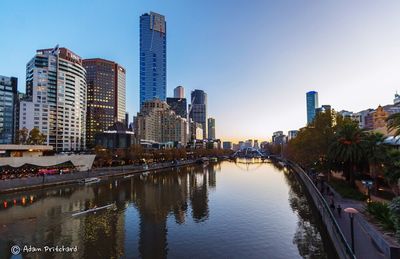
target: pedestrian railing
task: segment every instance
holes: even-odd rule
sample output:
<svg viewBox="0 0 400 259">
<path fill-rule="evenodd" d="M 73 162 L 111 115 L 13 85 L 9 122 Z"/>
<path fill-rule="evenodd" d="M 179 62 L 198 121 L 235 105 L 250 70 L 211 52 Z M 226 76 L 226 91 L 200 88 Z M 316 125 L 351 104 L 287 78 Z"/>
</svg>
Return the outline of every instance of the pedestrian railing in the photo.
<svg viewBox="0 0 400 259">
<path fill-rule="evenodd" d="M 356 258 L 352 251 L 341 230 L 329 206 L 317 188 L 314 183 L 307 174 L 301 167 L 294 163 L 290 161 L 284 161 L 287 163 L 295 170 L 302 181 L 306 187 L 313 201 L 321 216 L 321 218 L 334 245 L 336 249 L 337 253 L 340 258 Z"/>
</svg>

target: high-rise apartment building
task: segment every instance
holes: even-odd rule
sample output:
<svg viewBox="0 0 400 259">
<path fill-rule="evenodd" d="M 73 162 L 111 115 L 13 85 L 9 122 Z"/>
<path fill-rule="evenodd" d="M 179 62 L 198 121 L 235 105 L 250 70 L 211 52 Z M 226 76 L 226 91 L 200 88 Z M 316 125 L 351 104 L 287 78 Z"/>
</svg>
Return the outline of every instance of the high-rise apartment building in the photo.
<svg viewBox="0 0 400 259">
<path fill-rule="evenodd" d="M 140 16 L 140 105 L 142 106 L 144 102 L 155 99 L 166 100 L 166 22 L 164 16 L 153 12 L 146 13 Z"/>
<path fill-rule="evenodd" d="M 19 128 L 25 127 L 29 130 L 37 127 L 45 136 L 46 140 L 46 144 L 52 145 L 56 151 L 75 151 L 85 149 L 86 135 L 86 110 L 87 98 L 86 71 L 82 65 L 82 59 L 70 50 L 56 47 L 52 49 L 47 49 L 37 50 L 36 55 L 27 63 L 26 86 L 26 99 L 20 101 L 20 122 Z"/>
<path fill-rule="evenodd" d="M 174 88 L 174 98 L 185 98 L 184 89 L 184 87 L 182 86 L 176 86 L 178 87 Z"/>
<path fill-rule="evenodd" d="M 116 122 L 125 122 L 126 98 L 125 94 L 126 86 L 126 73 L 124 68 L 115 62 L 98 58 L 93 59 L 87 59 L 83 60 L 83 66 L 86 70 L 87 90 L 87 97 L 86 140 L 88 147 L 92 147 L 94 143 L 96 134 L 105 131 Z"/>
<path fill-rule="evenodd" d="M 213 118 L 208 118 L 208 139 L 213 140 L 211 139 L 216 139 L 216 134 L 215 123 L 215 119 Z"/>
<path fill-rule="evenodd" d="M 17 90 L 17 84 L 18 80 L 14 77 L 8 77 L 0 75 L 0 144 L 9 144 L 14 143 L 16 131 L 18 127 L 16 120 L 17 116 L 17 111 L 19 107 L 16 106 L 17 102 L 18 95 Z"/>
<path fill-rule="evenodd" d="M 195 122 L 202 124 L 203 132 L 203 139 L 207 139 L 207 94 L 202 90 L 197 90 L 197 89 L 191 92 L 191 103 L 189 106 L 189 118 L 193 120 Z"/>
<path fill-rule="evenodd" d="M 170 107 L 170 109 L 174 111 L 175 113 L 183 118 L 187 118 L 187 103 L 186 98 L 167 98 L 167 102 Z"/>
<path fill-rule="evenodd" d="M 311 123 L 314 119 L 316 114 L 316 108 L 318 108 L 318 92 L 314 91 L 310 91 L 306 93 L 307 114 L 307 124 Z"/>
<path fill-rule="evenodd" d="M 186 146 L 187 140 L 187 129 L 188 127 L 187 120 L 177 115 L 172 111 L 167 103 L 158 99 L 155 99 L 151 101 L 147 101 L 142 105 L 141 110 L 137 115 L 134 120 L 135 133 L 138 140 L 152 141 L 160 143 L 171 142 L 176 142 Z"/>
</svg>

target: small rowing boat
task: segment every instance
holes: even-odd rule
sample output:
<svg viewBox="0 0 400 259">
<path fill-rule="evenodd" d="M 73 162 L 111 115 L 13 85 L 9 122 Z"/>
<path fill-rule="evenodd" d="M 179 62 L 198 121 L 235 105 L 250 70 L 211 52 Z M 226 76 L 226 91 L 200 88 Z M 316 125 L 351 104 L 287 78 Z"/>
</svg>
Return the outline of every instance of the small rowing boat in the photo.
<svg viewBox="0 0 400 259">
<path fill-rule="evenodd" d="M 72 214 L 73 217 L 81 215 L 88 213 L 95 212 L 101 210 L 110 208 L 115 207 L 115 206 L 114 202 L 113 204 L 106 205 L 101 207 L 95 207 L 91 209 L 86 210 L 78 212 Z"/>
</svg>

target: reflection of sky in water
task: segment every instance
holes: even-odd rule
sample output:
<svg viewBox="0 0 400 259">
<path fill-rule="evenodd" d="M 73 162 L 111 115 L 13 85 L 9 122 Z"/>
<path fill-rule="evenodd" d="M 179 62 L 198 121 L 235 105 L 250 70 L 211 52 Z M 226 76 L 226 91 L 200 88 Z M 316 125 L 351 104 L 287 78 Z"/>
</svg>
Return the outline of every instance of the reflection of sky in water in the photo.
<svg viewBox="0 0 400 259">
<path fill-rule="evenodd" d="M 79 251 L 74 257 L 101 256 L 155 257 L 252 257 L 295 258 L 309 255 L 310 251 L 319 257 L 324 256 L 321 237 L 313 221 L 309 223 L 309 208 L 299 186 L 294 179 L 270 164 L 248 164 L 223 162 L 222 164 L 174 169 L 175 172 L 165 172 L 142 177 L 136 176 L 126 179 L 122 178 L 85 186 L 80 185 L 2 196 L 3 200 L 21 199 L 20 197 L 33 195 L 33 202 L 23 206 L 19 203 L 0 210 L 1 236 L 0 249 L 3 254 L 9 251 L 9 247 L 14 243 L 40 246 L 45 244 L 62 245 L 78 245 Z M 108 210 L 76 217 L 70 216 L 73 211 L 109 204 L 115 202 L 117 210 Z"/>
</svg>

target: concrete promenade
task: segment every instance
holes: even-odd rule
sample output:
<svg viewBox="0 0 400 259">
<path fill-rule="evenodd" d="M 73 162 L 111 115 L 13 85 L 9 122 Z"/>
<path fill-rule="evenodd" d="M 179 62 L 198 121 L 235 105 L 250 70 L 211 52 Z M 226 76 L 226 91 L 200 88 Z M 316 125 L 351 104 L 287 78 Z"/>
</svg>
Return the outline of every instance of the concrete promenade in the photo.
<svg viewBox="0 0 400 259">
<path fill-rule="evenodd" d="M 78 172 L 59 175 L 60 174 L 54 175 L 41 176 L 7 180 L 0 181 L 0 193 L 8 193 L 32 189 L 42 188 L 59 185 L 74 184 L 78 183 L 81 180 L 90 177 L 97 177 L 101 179 L 105 179 L 109 177 L 114 177 L 145 172 L 189 165 L 190 164 L 194 164 L 197 160 L 186 160 L 184 161 L 180 161 L 176 164 L 169 162 L 150 164 L 147 169 L 142 165 L 132 165 L 113 167 L 96 168 L 85 172 Z"/>
</svg>

